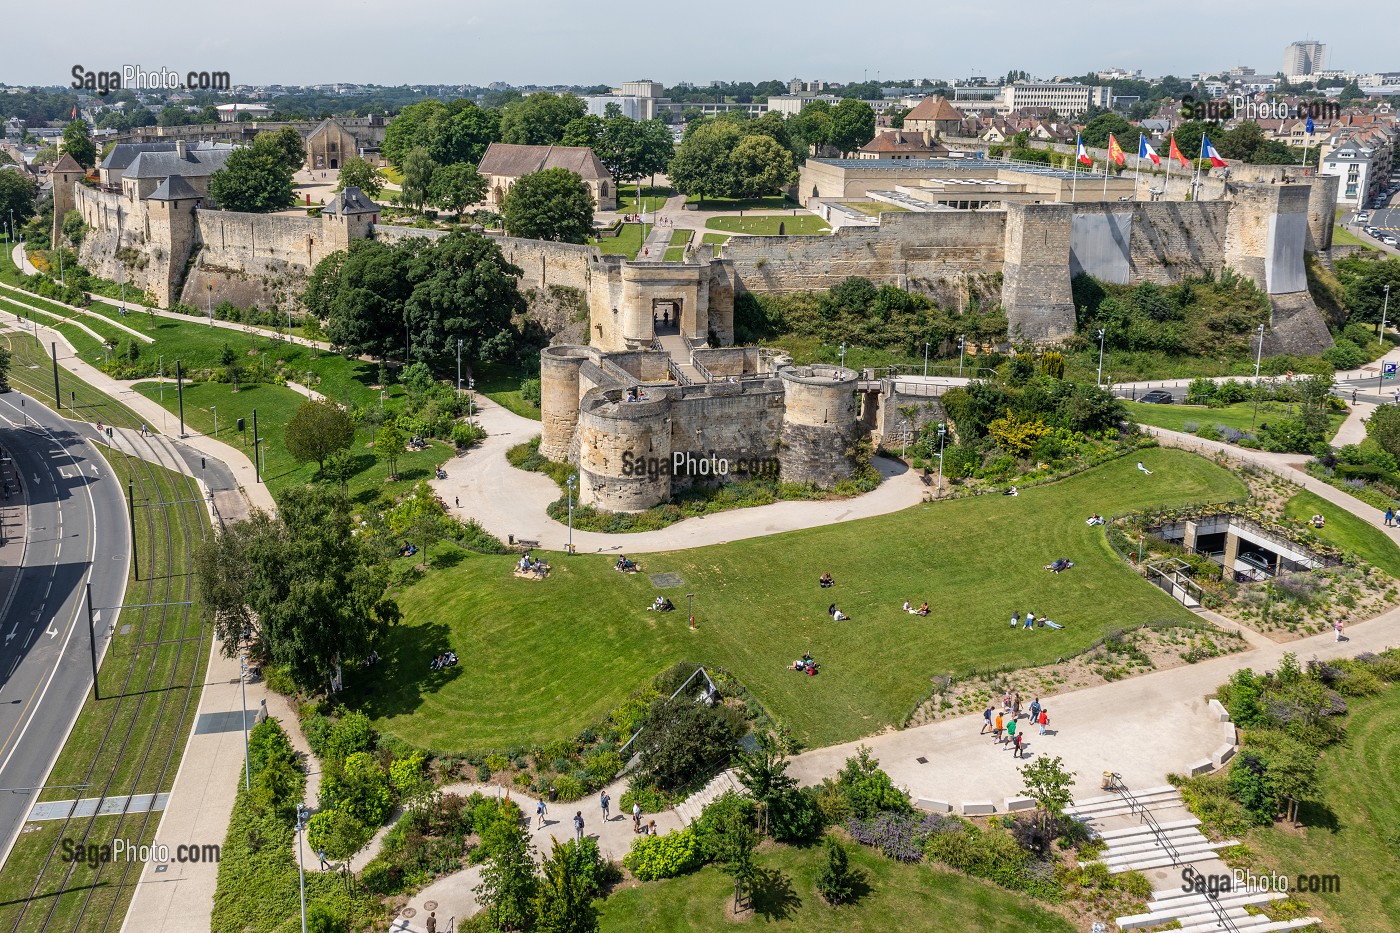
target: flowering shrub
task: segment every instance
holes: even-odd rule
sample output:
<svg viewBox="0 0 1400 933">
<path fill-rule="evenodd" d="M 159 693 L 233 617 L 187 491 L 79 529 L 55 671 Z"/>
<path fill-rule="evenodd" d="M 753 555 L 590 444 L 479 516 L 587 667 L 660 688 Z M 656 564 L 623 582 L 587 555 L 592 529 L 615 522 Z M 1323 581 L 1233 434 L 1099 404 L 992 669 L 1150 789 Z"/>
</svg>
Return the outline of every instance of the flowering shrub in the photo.
<svg viewBox="0 0 1400 933">
<path fill-rule="evenodd" d="M 925 841 L 930 834 L 946 830 L 952 821 L 938 814 L 919 814 L 891 811 L 885 811 L 865 820 L 854 818 L 848 819 L 847 828 L 855 840 L 865 845 L 879 849 L 885 856 L 903 862 L 915 862 L 922 859 Z"/>
<path fill-rule="evenodd" d="M 643 836 L 635 840 L 628 854 L 623 860 L 623 864 L 638 880 L 647 881 L 675 877 L 699 868 L 703 860 L 700 845 L 694 832 L 688 828 L 657 836 Z"/>
</svg>

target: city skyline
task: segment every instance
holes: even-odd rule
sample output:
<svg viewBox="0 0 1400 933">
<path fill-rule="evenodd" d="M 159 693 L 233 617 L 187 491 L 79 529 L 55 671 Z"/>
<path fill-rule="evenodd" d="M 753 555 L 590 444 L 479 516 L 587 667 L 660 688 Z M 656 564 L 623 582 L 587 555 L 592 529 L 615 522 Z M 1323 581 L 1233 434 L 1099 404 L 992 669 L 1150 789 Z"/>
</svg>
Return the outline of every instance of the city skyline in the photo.
<svg viewBox="0 0 1400 933">
<path fill-rule="evenodd" d="M 703 86 L 714 80 L 756 81 L 797 77 L 838 82 L 1003 75 L 1015 68 L 1045 78 L 1117 67 L 1140 69 L 1146 76 L 1187 75 L 1245 65 L 1267 75 L 1278 71 L 1289 43 L 1308 38 L 1328 44 L 1327 67 L 1368 73 L 1400 68 L 1382 32 L 1346 35 L 1298 0 L 1250 0 L 1208 20 L 1162 18 L 1145 31 L 1140 17 L 1104 0 L 1088 0 L 1072 17 L 1037 23 L 1035 32 L 1002 30 L 999 25 L 1032 8 L 1026 0 L 1013 0 L 1005 19 L 966 9 L 938 10 L 931 29 L 902 29 L 889 19 L 852 20 L 847 6 L 827 0 L 808 2 L 796 18 L 788 11 L 717 0 L 702 21 L 682 11 L 659 9 L 634 24 L 599 18 L 593 10 L 555 0 L 498 9 L 477 1 L 453 6 L 433 0 L 395 7 L 392 22 L 356 15 L 373 9 L 365 2 L 351 9 L 319 0 L 296 6 L 249 0 L 237 19 L 157 0 L 146 17 L 106 19 L 102 28 L 41 29 L 31 34 L 8 56 L 0 81 L 12 85 L 68 86 L 74 65 L 97 71 L 123 68 L 227 71 L 235 85 L 350 83 L 388 85 L 593 85 L 647 78 L 672 86 L 684 81 Z M 76 0 L 70 7 L 77 22 L 95 22 L 107 9 L 90 0 Z M 849 39 L 864 23 L 872 34 L 860 43 L 864 57 L 853 56 Z M 947 42 L 949 36 L 994 36 L 995 42 Z M 268 53 L 281 47 L 299 50 L 270 62 Z"/>
</svg>

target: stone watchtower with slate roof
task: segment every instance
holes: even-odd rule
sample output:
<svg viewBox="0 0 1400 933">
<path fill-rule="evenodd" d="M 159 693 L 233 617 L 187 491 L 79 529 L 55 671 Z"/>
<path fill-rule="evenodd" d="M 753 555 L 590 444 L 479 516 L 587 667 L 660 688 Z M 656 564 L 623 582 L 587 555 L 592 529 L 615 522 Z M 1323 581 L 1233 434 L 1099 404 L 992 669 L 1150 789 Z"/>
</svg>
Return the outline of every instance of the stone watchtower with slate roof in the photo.
<svg viewBox="0 0 1400 933">
<path fill-rule="evenodd" d="M 348 186 L 336 195 L 321 211 L 322 225 L 322 234 L 326 241 L 326 248 L 331 251 L 348 248 L 351 242 L 370 237 L 372 225 L 378 223 L 380 208 L 356 186 Z"/>
<path fill-rule="evenodd" d="M 48 174 L 52 184 L 54 210 L 51 242 L 56 243 L 60 241 L 63 220 L 67 213 L 75 208 L 74 186 L 85 176 L 85 172 L 69 153 L 64 153 Z"/>
<path fill-rule="evenodd" d="M 161 307 L 170 307 L 178 301 L 186 260 L 191 254 L 197 238 L 196 209 L 203 196 L 182 176 L 174 175 L 166 178 L 144 201 L 151 242 L 154 246 L 150 251 L 150 274 L 147 279 Z"/>
</svg>

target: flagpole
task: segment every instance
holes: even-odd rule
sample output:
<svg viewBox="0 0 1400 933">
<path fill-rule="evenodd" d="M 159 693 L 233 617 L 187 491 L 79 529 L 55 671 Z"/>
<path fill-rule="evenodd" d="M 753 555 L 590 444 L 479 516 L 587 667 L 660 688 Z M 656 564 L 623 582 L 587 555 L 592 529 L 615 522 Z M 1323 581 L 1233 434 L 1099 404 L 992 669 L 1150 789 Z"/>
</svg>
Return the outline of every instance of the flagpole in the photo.
<svg viewBox="0 0 1400 933">
<path fill-rule="evenodd" d="M 1305 133 L 1305 144 L 1302 162 L 1302 172 L 1305 177 L 1308 173 L 1307 158 L 1312 132 Z"/>
<path fill-rule="evenodd" d="M 1140 141 L 1137 158 L 1135 165 L 1135 174 L 1133 194 L 1133 200 L 1136 201 L 1138 194 L 1138 187 L 1140 176 L 1140 169 L 1143 150 L 1143 146 L 1145 139 L 1145 134 L 1140 134 Z"/>
<path fill-rule="evenodd" d="M 1195 171 L 1192 186 L 1192 200 L 1196 201 L 1200 199 L 1200 190 L 1199 186 L 1200 172 L 1200 164 L 1204 157 L 1206 136 L 1203 131 L 1200 144 L 1200 153 L 1196 162 Z"/>
<path fill-rule="evenodd" d="M 1163 200 L 1169 200 L 1169 189 L 1172 158 L 1169 148 L 1169 153 L 1165 161 L 1167 166 L 1163 194 Z M 1174 137 L 1171 141 L 1174 142 Z"/>
<path fill-rule="evenodd" d="M 1074 203 L 1076 199 L 1077 181 L 1077 170 L 1079 162 L 1078 153 L 1078 142 L 1077 140 L 1074 162 L 1074 171 L 1072 183 L 1071 203 Z"/>
<path fill-rule="evenodd" d="M 1110 158 L 1106 158 L 1104 164 L 1103 198 L 1106 203 L 1107 200 L 1107 186 Z"/>
</svg>

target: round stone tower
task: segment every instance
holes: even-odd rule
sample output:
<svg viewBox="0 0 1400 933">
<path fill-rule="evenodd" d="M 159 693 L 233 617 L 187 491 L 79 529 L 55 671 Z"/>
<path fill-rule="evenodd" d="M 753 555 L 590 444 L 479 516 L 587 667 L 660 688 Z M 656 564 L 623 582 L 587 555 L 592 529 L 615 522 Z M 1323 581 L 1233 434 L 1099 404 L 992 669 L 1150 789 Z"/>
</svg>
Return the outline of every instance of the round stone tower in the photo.
<svg viewBox="0 0 1400 933">
<path fill-rule="evenodd" d="M 540 387 L 542 431 L 540 449 L 542 455 L 555 462 L 568 462 L 578 425 L 580 397 L 579 368 L 589 353 L 586 347 L 560 345 L 548 347 L 541 351 Z"/>
<path fill-rule="evenodd" d="M 645 401 L 624 401 L 625 390 L 590 390 L 580 406 L 579 455 L 580 502 L 603 510 L 623 512 L 641 511 L 666 501 L 671 495 L 672 444 L 671 439 L 671 402 L 664 388 L 652 386 L 646 388 L 651 397 Z"/>
<path fill-rule="evenodd" d="M 810 482 L 828 488 L 851 475 L 854 465 L 847 452 L 857 424 L 856 385 L 858 373 L 845 367 L 825 364 L 783 368 L 778 374 L 783 381 L 785 394 L 785 411 L 779 450 L 779 461 L 782 479 L 789 482 Z"/>
</svg>

